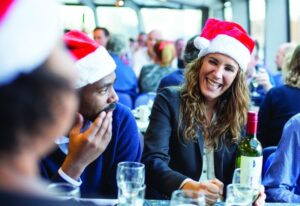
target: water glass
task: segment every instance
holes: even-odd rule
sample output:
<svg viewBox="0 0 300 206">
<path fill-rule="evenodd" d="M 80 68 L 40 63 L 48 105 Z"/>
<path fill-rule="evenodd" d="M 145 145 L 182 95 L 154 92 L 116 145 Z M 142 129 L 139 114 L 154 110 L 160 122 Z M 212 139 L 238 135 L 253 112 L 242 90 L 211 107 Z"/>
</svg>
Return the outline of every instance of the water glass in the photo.
<svg viewBox="0 0 300 206">
<path fill-rule="evenodd" d="M 146 187 L 145 184 L 142 185 L 130 182 L 128 182 L 126 183 L 120 187 L 118 187 L 118 205 L 121 206 L 143 206 L 144 202 L 145 190 Z"/>
<path fill-rule="evenodd" d="M 60 182 L 56 183 L 53 183 L 48 186 L 47 189 L 51 194 L 57 197 L 64 199 L 76 198 L 80 198 L 80 190 L 79 186 L 76 186 L 70 183 Z"/>
<path fill-rule="evenodd" d="M 259 174 L 259 179 L 257 184 L 255 184 L 252 186 L 248 185 L 248 181 L 244 180 L 245 181 L 241 181 L 241 170 L 240 168 L 236 168 L 234 171 L 232 182 L 232 184 L 240 184 L 245 186 L 246 187 L 251 187 L 251 188 L 253 191 L 253 201 L 256 200 L 256 199 L 258 196 L 261 183 L 261 177 Z"/>
<path fill-rule="evenodd" d="M 202 193 L 191 190 L 177 190 L 172 193 L 171 201 L 170 202 L 170 206 L 205 206 L 205 197 Z"/>
<path fill-rule="evenodd" d="M 145 190 L 145 184 L 144 186 L 145 178 L 145 168 L 144 164 L 137 162 L 121 162 L 118 164 L 117 171 L 117 175 L 118 195 L 119 205 L 127 206 L 131 205 L 136 206 L 143 205 Z"/>
<path fill-rule="evenodd" d="M 144 164 L 137 162 L 121 162 L 118 164 L 117 171 L 117 181 L 118 187 L 122 186 L 124 183 L 125 182 L 130 182 L 138 184 L 143 185 L 145 181 L 145 168 Z"/>
<path fill-rule="evenodd" d="M 253 191 L 251 188 L 238 184 L 230 184 L 227 186 L 226 197 L 226 206 L 250 206 L 252 205 L 253 197 Z"/>
</svg>

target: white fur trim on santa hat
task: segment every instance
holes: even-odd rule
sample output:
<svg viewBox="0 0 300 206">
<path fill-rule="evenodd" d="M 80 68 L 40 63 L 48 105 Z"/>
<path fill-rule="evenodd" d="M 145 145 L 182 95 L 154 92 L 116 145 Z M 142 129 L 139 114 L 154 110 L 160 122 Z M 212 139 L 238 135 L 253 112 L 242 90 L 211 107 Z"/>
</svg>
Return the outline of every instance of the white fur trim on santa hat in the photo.
<svg viewBox="0 0 300 206">
<path fill-rule="evenodd" d="M 200 57 L 204 56 L 210 53 L 219 53 L 224 54 L 230 57 L 236 61 L 239 65 L 242 70 L 245 71 L 248 63 L 250 59 L 250 55 L 251 55 L 248 48 L 238 40 L 230 36 L 221 34 L 217 36 L 210 42 L 210 46 L 200 51 L 199 56 Z"/>
<path fill-rule="evenodd" d="M 0 24 L 0 85 L 9 83 L 15 79 L 20 73 L 29 72 L 36 68 L 45 61 L 58 40 L 59 34 L 62 34 L 59 23 L 58 6 L 56 1 L 52 0 L 17 0 L 12 3 Z"/>
<path fill-rule="evenodd" d="M 79 78 L 76 83 L 76 88 L 80 88 L 90 84 L 94 83 L 115 71 L 116 65 L 114 61 L 104 47 L 100 46 L 95 50 L 95 51 L 87 55 L 79 60 L 75 63 L 77 70 L 78 70 Z"/>
</svg>

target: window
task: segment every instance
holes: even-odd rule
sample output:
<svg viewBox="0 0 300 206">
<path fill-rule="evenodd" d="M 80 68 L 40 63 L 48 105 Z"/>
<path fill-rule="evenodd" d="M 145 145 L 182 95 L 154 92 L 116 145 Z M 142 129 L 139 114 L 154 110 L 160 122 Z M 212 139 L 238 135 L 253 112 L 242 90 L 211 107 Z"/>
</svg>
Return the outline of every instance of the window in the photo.
<svg viewBox="0 0 300 206">
<path fill-rule="evenodd" d="M 180 37 L 183 38 L 188 39 L 195 35 L 199 34 L 202 27 L 201 23 L 202 21 L 202 14 L 201 10 L 187 9 L 182 10 L 170 9 L 149 9 L 145 8 L 141 10 L 141 14 L 144 21 L 145 28 L 145 32 L 148 32 L 154 29 L 161 31 L 165 39 L 174 40 Z"/>
<path fill-rule="evenodd" d="M 265 28 L 265 0 L 249 0 L 250 23 L 250 28 L 252 37 L 258 41 L 260 46 L 259 55 L 259 56 L 262 60 L 264 56 L 265 38 L 264 40 Z"/>
<path fill-rule="evenodd" d="M 298 0 L 289 0 L 290 22 L 291 28 L 290 26 L 291 32 L 290 30 L 291 36 L 291 42 L 298 43 L 300 43 L 300 11 L 299 13 L 300 1 Z"/>
<path fill-rule="evenodd" d="M 136 37 L 138 33 L 138 21 L 136 13 L 133 9 L 124 7 L 98 7 L 96 11 L 97 11 L 99 26 L 104 27 L 105 27 L 113 34 L 119 34 L 123 35 L 127 37 Z"/>
<path fill-rule="evenodd" d="M 64 29 L 68 30 L 75 29 L 87 32 L 87 33 L 91 33 L 93 30 L 95 26 L 94 15 L 92 9 L 86 6 L 67 6 L 65 5 L 60 7 L 60 16 L 63 23 Z"/>
<path fill-rule="evenodd" d="M 230 1 L 226 1 L 224 4 L 224 19 L 227 21 L 232 21 L 233 12 L 232 11 L 232 5 Z"/>
</svg>

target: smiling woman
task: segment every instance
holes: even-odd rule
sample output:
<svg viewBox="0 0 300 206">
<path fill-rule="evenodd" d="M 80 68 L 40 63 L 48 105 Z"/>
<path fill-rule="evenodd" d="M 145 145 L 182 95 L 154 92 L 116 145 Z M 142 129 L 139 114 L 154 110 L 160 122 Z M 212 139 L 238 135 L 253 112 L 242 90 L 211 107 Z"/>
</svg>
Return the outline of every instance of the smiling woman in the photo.
<svg viewBox="0 0 300 206">
<path fill-rule="evenodd" d="M 200 51 L 199 58 L 186 67 L 186 83 L 181 87 L 172 87 L 164 89 L 157 96 L 150 117 L 150 123 L 145 138 L 143 160 L 146 166 L 146 180 L 149 198 L 155 198 L 170 197 L 171 193 L 178 189 L 186 189 L 199 191 L 205 194 L 207 204 L 213 204 L 223 196 L 223 190 L 231 181 L 235 163 L 236 151 L 242 128 L 245 124 L 249 101 L 248 89 L 246 84 L 244 72 L 254 46 L 254 42 L 240 25 L 232 22 L 220 21 L 216 19 L 208 19 L 201 35 L 193 42 Z M 262 194 L 259 201 L 264 201 L 264 195 Z"/>
</svg>

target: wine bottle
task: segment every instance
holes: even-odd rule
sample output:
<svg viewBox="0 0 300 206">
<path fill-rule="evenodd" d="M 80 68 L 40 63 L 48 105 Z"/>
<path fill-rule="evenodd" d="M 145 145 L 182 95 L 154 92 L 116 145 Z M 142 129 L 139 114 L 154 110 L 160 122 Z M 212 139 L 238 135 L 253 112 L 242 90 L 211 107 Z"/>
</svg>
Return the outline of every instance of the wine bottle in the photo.
<svg viewBox="0 0 300 206">
<path fill-rule="evenodd" d="M 246 136 L 240 143 L 238 149 L 238 153 L 236 161 L 236 166 L 241 169 L 240 176 L 240 184 L 249 187 L 253 188 L 258 195 L 259 188 L 261 183 L 261 175 L 263 158 L 262 153 L 262 147 L 260 142 L 256 139 L 257 125 L 258 117 L 257 112 L 249 111 L 247 119 Z"/>
</svg>

